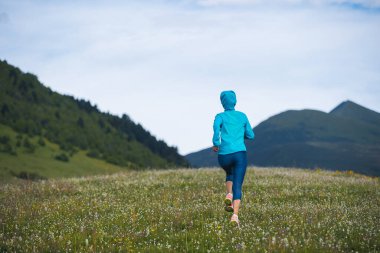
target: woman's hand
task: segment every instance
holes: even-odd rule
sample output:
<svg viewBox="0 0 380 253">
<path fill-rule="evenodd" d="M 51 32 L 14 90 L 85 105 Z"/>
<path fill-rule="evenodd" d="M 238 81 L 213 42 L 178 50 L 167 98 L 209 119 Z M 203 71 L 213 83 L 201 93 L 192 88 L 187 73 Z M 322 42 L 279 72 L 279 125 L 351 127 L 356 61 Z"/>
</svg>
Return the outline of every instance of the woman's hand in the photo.
<svg viewBox="0 0 380 253">
<path fill-rule="evenodd" d="M 219 147 L 217 146 L 213 146 L 212 149 L 214 152 L 218 152 L 219 151 Z"/>
</svg>

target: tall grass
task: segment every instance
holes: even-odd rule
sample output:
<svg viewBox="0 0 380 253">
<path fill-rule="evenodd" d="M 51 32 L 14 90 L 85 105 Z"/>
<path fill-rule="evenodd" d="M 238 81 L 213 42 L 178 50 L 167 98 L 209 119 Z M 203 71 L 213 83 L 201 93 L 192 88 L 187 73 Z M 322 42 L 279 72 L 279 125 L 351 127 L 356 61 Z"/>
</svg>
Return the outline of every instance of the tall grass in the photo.
<svg viewBox="0 0 380 253">
<path fill-rule="evenodd" d="M 0 186 L 0 251 L 13 252 L 192 252 L 228 252 L 232 251 L 253 252 L 313 252 L 317 251 L 332 252 L 380 252 L 380 186 L 379 179 L 348 173 L 275 168 L 271 169 L 251 168 L 247 172 L 243 190 L 244 194 L 240 216 L 241 229 L 229 225 L 230 214 L 224 211 L 223 201 L 224 193 L 224 172 L 214 169 L 129 172 L 105 176 L 53 180 L 38 182 L 22 182 Z"/>
</svg>

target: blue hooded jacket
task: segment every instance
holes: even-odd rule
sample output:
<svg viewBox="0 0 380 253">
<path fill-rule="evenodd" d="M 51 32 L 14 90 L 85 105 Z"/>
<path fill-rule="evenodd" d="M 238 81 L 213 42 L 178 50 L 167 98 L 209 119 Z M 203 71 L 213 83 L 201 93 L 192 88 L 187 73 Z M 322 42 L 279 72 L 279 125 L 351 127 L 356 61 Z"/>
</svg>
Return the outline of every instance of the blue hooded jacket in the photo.
<svg viewBox="0 0 380 253">
<path fill-rule="evenodd" d="M 219 147 L 219 154 L 222 155 L 233 153 L 241 151 L 247 151 L 244 143 L 244 139 L 254 139 L 254 133 L 246 115 L 243 113 L 235 110 L 234 108 L 236 104 L 236 96 L 234 91 L 223 91 L 220 96 L 220 99 L 225 111 L 216 115 L 213 126 L 214 133 L 213 138 L 213 145 Z"/>
</svg>

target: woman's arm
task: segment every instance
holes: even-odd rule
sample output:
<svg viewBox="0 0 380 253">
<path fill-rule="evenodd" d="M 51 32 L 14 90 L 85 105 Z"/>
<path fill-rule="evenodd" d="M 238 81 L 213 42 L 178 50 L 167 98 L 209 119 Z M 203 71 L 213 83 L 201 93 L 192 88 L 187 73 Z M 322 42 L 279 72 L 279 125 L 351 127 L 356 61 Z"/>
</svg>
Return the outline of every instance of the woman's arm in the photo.
<svg viewBox="0 0 380 253">
<path fill-rule="evenodd" d="M 216 153 L 218 150 L 219 145 L 220 147 L 221 142 L 220 137 L 222 122 L 222 118 L 219 114 L 215 116 L 213 127 L 213 136 L 212 140 L 213 144 L 213 149 Z"/>
<path fill-rule="evenodd" d="M 246 119 L 245 132 L 244 138 L 245 136 L 245 139 L 252 139 L 250 140 L 254 139 L 254 135 L 255 136 L 249 121 L 247 117 Z"/>
</svg>

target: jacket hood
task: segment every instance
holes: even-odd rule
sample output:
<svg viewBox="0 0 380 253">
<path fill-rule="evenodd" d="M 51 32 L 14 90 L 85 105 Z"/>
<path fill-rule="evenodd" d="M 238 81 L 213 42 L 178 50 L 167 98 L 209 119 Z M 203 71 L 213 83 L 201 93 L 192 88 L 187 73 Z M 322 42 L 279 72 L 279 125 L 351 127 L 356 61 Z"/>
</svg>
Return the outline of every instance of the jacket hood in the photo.
<svg viewBox="0 0 380 253">
<path fill-rule="evenodd" d="M 234 91 L 230 90 L 231 91 L 223 91 L 220 96 L 220 99 L 223 106 L 225 110 L 234 110 L 234 108 L 236 104 L 237 100 L 236 99 L 236 95 Z"/>
</svg>

